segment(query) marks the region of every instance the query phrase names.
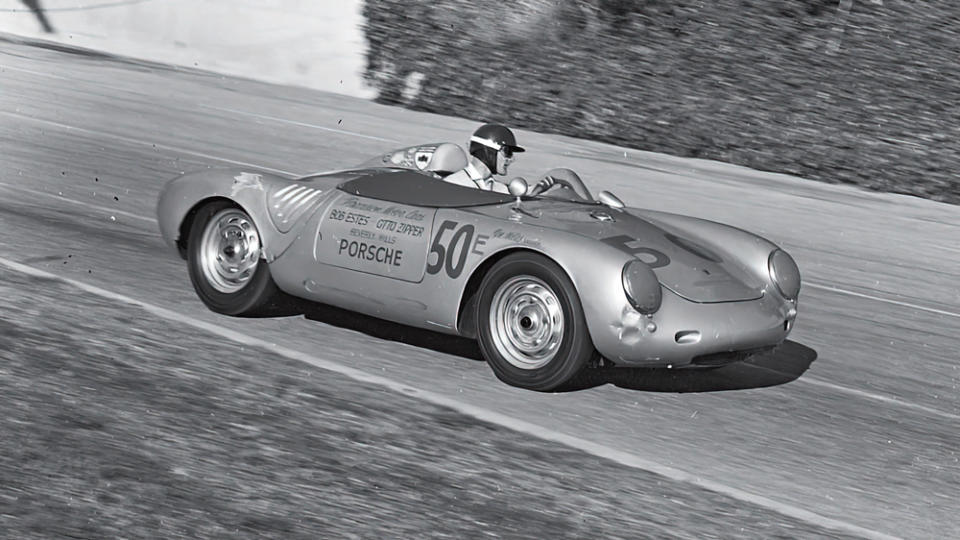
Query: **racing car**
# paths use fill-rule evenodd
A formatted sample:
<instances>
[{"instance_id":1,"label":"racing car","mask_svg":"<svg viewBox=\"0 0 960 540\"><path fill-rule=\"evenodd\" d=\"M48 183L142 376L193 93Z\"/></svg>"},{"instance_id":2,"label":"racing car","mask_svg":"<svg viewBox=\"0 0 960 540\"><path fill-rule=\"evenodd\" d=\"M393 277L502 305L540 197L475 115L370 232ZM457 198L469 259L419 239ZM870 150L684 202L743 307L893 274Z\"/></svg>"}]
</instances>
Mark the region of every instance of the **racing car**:
<instances>
[{"instance_id":1,"label":"racing car","mask_svg":"<svg viewBox=\"0 0 960 540\"><path fill-rule=\"evenodd\" d=\"M266 315L289 295L420 328L474 338L497 378L511 385L538 391L559 390L596 366L703 367L722 365L774 347L786 339L796 319L801 275L792 257L767 239L733 227L693 217L625 206L614 194L604 191L594 197L576 172L560 168L546 172L555 182L550 190L532 196L524 179L513 179L506 195L447 183L441 178L465 166L463 150L446 143L414 146L384 153L354 168L291 178L248 168L211 169L179 176L166 184L158 201L159 227L165 242L186 260L191 281L201 301L214 312L236 316Z\"/></svg>"}]
</instances>

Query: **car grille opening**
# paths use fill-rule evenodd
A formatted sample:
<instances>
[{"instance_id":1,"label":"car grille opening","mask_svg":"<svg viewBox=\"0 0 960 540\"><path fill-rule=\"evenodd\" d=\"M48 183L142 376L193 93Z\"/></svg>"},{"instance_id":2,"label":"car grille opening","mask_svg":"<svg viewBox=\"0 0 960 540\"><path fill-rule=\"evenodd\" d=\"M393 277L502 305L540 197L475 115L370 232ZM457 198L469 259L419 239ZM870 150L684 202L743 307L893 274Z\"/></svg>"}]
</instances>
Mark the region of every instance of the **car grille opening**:
<instances>
[{"instance_id":1,"label":"car grille opening","mask_svg":"<svg viewBox=\"0 0 960 540\"><path fill-rule=\"evenodd\" d=\"M704 366L721 366L733 363L744 361L753 356L771 351L775 347L769 346L765 347L738 351L728 351L697 356L691 360L691 365Z\"/></svg>"}]
</instances>

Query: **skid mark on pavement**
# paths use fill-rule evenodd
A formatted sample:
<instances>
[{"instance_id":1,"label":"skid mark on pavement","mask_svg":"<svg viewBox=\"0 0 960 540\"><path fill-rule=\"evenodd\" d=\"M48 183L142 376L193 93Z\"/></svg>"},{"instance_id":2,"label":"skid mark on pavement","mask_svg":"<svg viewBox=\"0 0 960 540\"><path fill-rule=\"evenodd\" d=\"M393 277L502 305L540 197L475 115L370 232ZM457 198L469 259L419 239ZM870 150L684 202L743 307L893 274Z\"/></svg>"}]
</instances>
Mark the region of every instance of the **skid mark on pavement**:
<instances>
[{"instance_id":1,"label":"skid mark on pavement","mask_svg":"<svg viewBox=\"0 0 960 540\"><path fill-rule=\"evenodd\" d=\"M960 421L960 415L940 410L914 403L906 402L896 398L839 385L821 380L809 378L800 378L793 383L802 383L820 387L857 396L871 400L915 410L924 413L941 417L949 420Z\"/></svg>"},{"instance_id":2,"label":"skid mark on pavement","mask_svg":"<svg viewBox=\"0 0 960 540\"><path fill-rule=\"evenodd\" d=\"M34 277L57 280L106 299L138 307L154 315L173 322L187 325L243 345L261 348L300 362L343 375L358 381L372 384L435 404L475 418L544 440L564 445L598 457L607 459L625 466L658 474L673 481L687 483L792 517L818 526L871 539L893 539L897 537L820 515L796 506L780 502L652 461L636 455L563 433L486 409L457 401L441 394L417 388L383 377L275 344L184 315L140 300L2 258L0 265Z\"/></svg>"},{"instance_id":3,"label":"skid mark on pavement","mask_svg":"<svg viewBox=\"0 0 960 540\"><path fill-rule=\"evenodd\" d=\"M45 191L25 189L21 187L8 184L0 183L0 188L15 191L32 196L40 196L75 205L84 207L102 213L110 215L111 217L122 216L131 219L142 221L155 225L158 223L155 218L111 208L83 201L75 200L62 195L50 193Z\"/></svg>"},{"instance_id":4,"label":"skid mark on pavement","mask_svg":"<svg viewBox=\"0 0 960 540\"><path fill-rule=\"evenodd\" d=\"M399 140L368 135L357 132L335 128L331 128L323 126L287 119L254 113L236 109L200 104L200 108L225 112L287 124L299 126L363 138L373 140L395 143L399 143Z\"/></svg>"},{"instance_id":5,"label":"skid mark on pavement","mask_svg":"<svg viewBox=\"0 0 960 540\"><path fill-rule=\"evenodd\" d=\"M882 302L894 305L946 316L960 318L960 313L928 307L920 305L882 297L855 292L828 285L804 282L803 286L826 291Z\"/></svg>"},{"instance_id":6,"label":"skid mark on pavement","mask_svg":"<svg viewBox=\"0 0 960 540\"><path fill-rule=\"evenodd\" d=\"M71 78L48 73L41 72L12 66L5 65L0 67L0 72L8 70L13 71L21 72L33 75L47 77L62 80L68 81L72 80Z\"/></svg>"},{"instance_id":7,"label":"skid mark on pavement","mask_svg":"<svg viewBox=\"0 0 960 540\"><path fill-rule=\"evenodd\" d=\"M188 155L201 158L247 167L255 168L265 171L293 177L299 176L297 173L217 156L191 150L185 148L157 143L131 137L123 136L101 131L93 130L49 120L38 119L27 115L4 111L0 111L0 116L12 117L17 119L61 128L66 130L135 144Z\"/></svg>"}]
</instances>

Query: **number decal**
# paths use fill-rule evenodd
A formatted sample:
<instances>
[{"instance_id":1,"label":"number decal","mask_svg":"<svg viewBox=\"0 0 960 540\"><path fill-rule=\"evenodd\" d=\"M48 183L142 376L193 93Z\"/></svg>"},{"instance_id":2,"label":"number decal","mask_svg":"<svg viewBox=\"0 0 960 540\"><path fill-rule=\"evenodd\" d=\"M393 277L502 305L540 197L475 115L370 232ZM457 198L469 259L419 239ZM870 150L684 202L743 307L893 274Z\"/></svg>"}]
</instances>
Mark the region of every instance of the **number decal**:
<instances>
[{"instance_id":1,"label":"number decal","mask_svg":"<svg viewBox=\"0 0 960 540\"><path fill-rule=\"evenodd\" d=\"M442 237L447 230L456 229L459 223L454 221L445 220L440 225L432 243L428 256L437 255L431 263L428 259L427 273L436 274L445 269L447 275L453 279L459 277L463 271L475 231L474 225L466 224L455 231L446 246L442 241Z\"/></svg>"},{"instance_id":2,"label":"number decal","mask_svg":"<svg viewBox=\"0 0 960 540\"><path fill-rule=\"evenodd\" d=\"M473 225L467 224L455 232L450 242L446 260L446 271L449 277L454 279L460 276L464 268L475 229ZM458 259L454 264L454 252L457 248L459 244L460 250Z\"/></svg>"},{"instance_id":3,"label":"number decal","mask_svg":"<svg viewBox=\"0 0 960 540\"><path fill-rule=\"evenodd\" d=\"M653 248L641 247L633 247L629 245L637 240L625 235L620 235L606 238L601 241L628 254L635 256L642 261L646 263L653 269L668 266L672 260L664 253ZM652 261L648 260L652 257Z\"/></svg>"},{"instance_id":4,"label":"number decal","mask_svg":"<svg viewBox=\"0 0 960 540\"><path fill-rule=\"evenodd\" d=\"M456 227L457 223L452 221L446 220L440 226L431 246L428 256L435 254L437 255L435 262L428 262L427 271L430 274L436 274L443 268L445 260L446 249L441 243L441 238L445 231Z\"/></svg>"}]
</instances>

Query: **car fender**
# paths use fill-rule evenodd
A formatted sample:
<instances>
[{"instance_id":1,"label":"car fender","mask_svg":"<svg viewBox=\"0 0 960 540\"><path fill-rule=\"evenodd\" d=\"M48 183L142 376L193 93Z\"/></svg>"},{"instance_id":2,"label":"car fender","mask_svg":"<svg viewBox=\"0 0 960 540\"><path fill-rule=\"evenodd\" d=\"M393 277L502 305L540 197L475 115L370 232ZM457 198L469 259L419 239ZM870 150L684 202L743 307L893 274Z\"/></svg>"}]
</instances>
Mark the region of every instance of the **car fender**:
<instances>
[{"instance_id":1,"label":"car fender","mask_svg":"<svg viewBox=\"0 0 960 540\"><path fill-rule=\"evenodd\" d=\"M627 303L622 283L621 275L624 264L633 258L621 251L588 238L560 230L501 220L481 220L476 228L488 237L485 242L488 248L483 258L475 262L469 269L469 278L462 282L456 321L460 334L473 337L475 330L470 312L484 274L495 262L512 253L522 251L537 253L555 262L566 274L577 291L585 316L590 335L600 337L605 331L605 327L617 320Z\"/></svg>"},{"instance_id":2,"label":"car fender","mask_svg":"<svg viewBox=\"0 0 960 540\"><path fill-rule=\"evenodd\" d=\"M705 244L723 256L726 260L735 264L745 271L761 280L764 284L772 285L768 268L768 260L771 252L778 249L777 245L769 240L751 232L728 225L704 219L664 212L634 208L627 208L629 212L653 223L665 230L676 234L680 234Z\"/></svg>"},{"instance_id":3,"label":"car fender","mask_svg":"<svg viewBox=\"0 0 960 540\"><path fill-rule=\"evenodd\" d=\"M297 225L323 202L330 189L326 184L298 182L293 179L254 170L236 168L232 169L212 169L183 175L169 181L161 192L157 205L157 214L161 236L170 247L179 249L183 255L184 239L183 223L204 202L216 199L230 200L249 214L261 235L264 258L270 263L288 247L296 235Z\"/></svg>"}]
</instances>

